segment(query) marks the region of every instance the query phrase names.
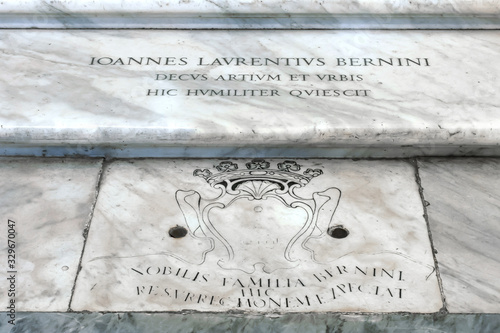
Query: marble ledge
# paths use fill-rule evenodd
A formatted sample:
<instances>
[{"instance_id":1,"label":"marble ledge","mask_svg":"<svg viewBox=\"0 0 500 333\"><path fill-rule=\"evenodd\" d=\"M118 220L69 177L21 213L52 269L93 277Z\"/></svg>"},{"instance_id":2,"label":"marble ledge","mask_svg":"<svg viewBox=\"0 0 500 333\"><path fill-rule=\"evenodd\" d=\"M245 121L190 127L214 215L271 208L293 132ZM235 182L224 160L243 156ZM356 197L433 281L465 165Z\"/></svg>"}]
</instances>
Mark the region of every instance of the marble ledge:
<instances>
[{"instance_id":1,"label":"marble ledge","mask_svg":"<svg viewBox=\"0 0 500 333\"><path fill-rule=\"evenodd\" d=\"M448 29L456 29L499 29L500 8L495 0L480 0L476 1L462 0L417 0L413 1L367 0L352 2L338 0L320 1L316 0L300 1L274 0L264 2L255 0L225 1L220 0L214 1L197 0L172 2L146 1L73 1L69 0L57 1L29 0L22 1L8 0L0 3L0 28L116 28L209 29L257 29L261 28L272 29Z\"/></svg>"},{"instance_id":2,"label":"marble ledge","mask_svg":"<svg viewBox=\"0 0 500 333\"><path fill-rule=\"evenodd\" d=\"M193 31L74 30L70 31L4 30L0 32L0 60L5 66L0 76L0 141L2 155L19 155L19 151L44 153L45 148L71 155L114 152L115 156L128 157L120 152L134 151L136 155L149 151L146 156L163 156L154 149L167 151L164 156L190 156L201 149L230 152L245 150L299 150L298 157L308 151L334 150L323 157L361 149L350 156L358 156L371 149L392 157L403 157L419 152L423 155L438 155L444 152L495 155L500 144L499 97L495 90L500 84L500 68L495 65L500 49L500 35L495 31Z\"/></svg>"},{"instance_id":3,"label":"marble ledge","mask_svg":"<svg viewBox=\"0 0 500 333\"><path fill-rule=\"evenodd\" d=\"M467 29L495 30L500 28L500 20L498 15L430 15L418 14L404 15L382 14L309 14L292 15L288 14L234 15L225 15L221 17L217 15L204 16L174 15L169 16L160 14L135 14L131 16L125 16L121 14L73 14L69 15L61 13L47 14L10 14L0 13L0 29L168 29L172 30L185 29L199 30L208 29L234 29L305 30L311 29L318 30L327 30L331 29L342 30L374 29L381 30L430 30Z\"/></svg>"}]
</instances>

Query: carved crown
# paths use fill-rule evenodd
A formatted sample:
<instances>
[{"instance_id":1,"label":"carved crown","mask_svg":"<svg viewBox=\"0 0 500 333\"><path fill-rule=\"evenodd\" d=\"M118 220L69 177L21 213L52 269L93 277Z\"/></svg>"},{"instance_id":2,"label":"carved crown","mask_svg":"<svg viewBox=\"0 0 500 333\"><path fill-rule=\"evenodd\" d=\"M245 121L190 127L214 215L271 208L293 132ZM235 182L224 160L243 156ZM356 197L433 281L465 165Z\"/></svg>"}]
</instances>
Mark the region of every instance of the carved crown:
<instances>
[{"instance_id":1,"label":"carved crown","mask_svg":"<svg viewBox=\"0 0 500 333\"><path fill-rule=\"evenodd\" d=\"M308 184L310 180L324 173L319 169L315 169L307 168L304 172L300 173L301 167L297 162L290 160L286 160L277 164L277 168L273 169L268 161L261 159L254 159L244 165L245 169L240 168L238 164L231 161L223 161L214 167L218 173L214 173L208 169L196 169L193 173L194 176L203 177L212 187L219 184L234 190L243 182L252 181L263 181L278 184L281 189L289 188L293 185L304 186Z\"/></svg>"}]
</instances>

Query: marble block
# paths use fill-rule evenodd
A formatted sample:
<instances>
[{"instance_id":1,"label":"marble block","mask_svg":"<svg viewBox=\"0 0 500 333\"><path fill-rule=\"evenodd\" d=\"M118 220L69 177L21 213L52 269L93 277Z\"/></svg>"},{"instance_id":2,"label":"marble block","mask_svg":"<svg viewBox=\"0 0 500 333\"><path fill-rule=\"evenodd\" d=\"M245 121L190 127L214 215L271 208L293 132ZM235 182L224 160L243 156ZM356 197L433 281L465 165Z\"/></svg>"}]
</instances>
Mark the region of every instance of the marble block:
<instances>
[{"instance_id":1,"label":"marble block","mask_svg":"<svg viewBox=\"0 0 500 333\"><path fill-rule=\"evenodd\" d=\"M500 227L498 220L500 213L500 159L426 159L419 162L421 176L425 199L430 203L427 209L444 291L448 311L454 313L500 313L500 308L500 261L498 257L500 238Z\"/></svg>"},{"instance_id":2,"label":"marble block","mask_svg":"<svg viewBox=\"0 0 500 333\"><path fill-rule=\"evenodd\" d=\"M80 1L64 0L47 2L42 0L5 0L0 3L0 27L6 28L178 28L202 29L207 28L232 28L240 29L257 28L320 29L343 28L388 28L392 29L411 28L499 28L500 9L496 0L360 0L356 1L334 0L321 1L313 0L292 1L288 0L246 0L238 1L216 0L164 1L141 0L115 1L111 0L97 1Z\"/></svg>"},{"instance_id":3,"label":"marble block","mask_svg":"<svg viewBox=\"0 0 500 333\"><path fill-rule=\"evenodd\" d=\"M418 333L441 332L467 333L474 332L498 332L500 328L500 315L484 314L448 314L444 315L428 314L406 314L402 313L388 314L367 314L311 313L303 314L291 313L278 316L260 315L249 315L245 316L229 313L107 313L71 313L18 313L19 321L14 329L10 331L4 316L0 312L0 332L60 332L70 333L123 332L174 333L197 332L203 333L218 332L250 333L257 332L318 333L331 332L353 333L366 332L381 332L394 333L407 332Z\"/></svg>"},{"instance_id":4,"label":"marble block","mask_svg":"<svg viewBox=\"0 0 500 333\"><path fill-rule=\"evenodd\" d=\"M75 311L173 311L190 310L216 312L234 311L247 313L292 312L408 312L427 313L440 311L442 304L423 208L414 174L414 166L404 161L289 160L216 160L202 159L180 160L146 159L142 160L116 160L105 165L100 191L86 245L71 307Z\"/></svg>"},{"instance_id":5,"label":"marble block","mask_svg":"<svg viewBox=\"0 0 500 333\"><path fill-rule=\"evenodd\" d=\"M330 149L396 149L411 148L420 149L420 155L441 154L440 149L453 147L473 150L491 146L498 149L500 134L499 106L500 66L495 66L500 49L500 34L496 31L149 31L140 30L46 31L4 30L0 33L0 59L5 66L0 76L0 143L5 154L8 148L38 148L48 146L84 148L87 154L107 146L118 154L124 148L225 148L235 150L249 147L295 149L319 148Z\"/></svg>"},{"instance_id":6,"label":"marble block","mask_svg":"<svg viewBox=\"0 0 500 333\"><path fill-rule=\"evenodd\" d=\"M1 269L0 274L0 300L3 312L13 299L16 311L67 311L84 243L83 231L90 219L91 210L95 199L97 180L101 164L101 160L41 159L11 158L0 158L0 215L2 219L0 230Z\"/></svg>"}]
</instances>

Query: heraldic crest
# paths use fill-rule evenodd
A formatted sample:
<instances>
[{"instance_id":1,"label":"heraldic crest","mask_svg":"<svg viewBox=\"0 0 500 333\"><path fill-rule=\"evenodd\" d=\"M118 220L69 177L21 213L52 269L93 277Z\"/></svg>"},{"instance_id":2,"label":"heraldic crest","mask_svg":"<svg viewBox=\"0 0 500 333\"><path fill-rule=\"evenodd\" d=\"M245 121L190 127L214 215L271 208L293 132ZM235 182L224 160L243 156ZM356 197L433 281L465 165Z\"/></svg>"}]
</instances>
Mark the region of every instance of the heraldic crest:
<instances>
[{"instance_id":1,"label":"heraldic crest","mask_svg":"<svg viewBox=\"0 0 500 333\"><path fill-rule=\"evenodd\" d=\"M260 270L267 273L280 269L292 268L305 261L316 262L314 250L308 245L316 239L324 236L327 232L342 194L339 189L331 187L319 192L314 192L307 197L303 197L295 193L323 174L322 169L304 168L295 161L287 160L277 163L275 168L265 159L255 159L242 165L231 161L222 161L212 169L195 169L192 175L202 178L213 188L220 192L216 197L207 199L201 197L199 192L192 190L177 190L176 200L184 216L188 233L195 238L210 239L210 247L203 252L203 261L215 248L219 250L218 265L224 269L233 269L251 273Z\"/></svg>"}]
</instances>

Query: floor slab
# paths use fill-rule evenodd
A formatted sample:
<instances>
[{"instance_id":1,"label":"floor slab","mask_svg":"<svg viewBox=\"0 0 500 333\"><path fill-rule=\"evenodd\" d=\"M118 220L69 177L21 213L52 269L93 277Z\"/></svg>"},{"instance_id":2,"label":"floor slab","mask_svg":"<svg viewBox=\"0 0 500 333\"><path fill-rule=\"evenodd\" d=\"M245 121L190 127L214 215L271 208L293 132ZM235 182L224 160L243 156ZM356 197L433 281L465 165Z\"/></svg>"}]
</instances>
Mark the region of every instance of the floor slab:
<instances>
[{"instance_id":1,"label":"floor slab","mask_svg":"<svg viewBox=\"0 0 500 333\"><path fill-rule=\"evenodd\" d=\"M84 241L83 232L89 220L95 198L97 181L101 165L101 160L41 159L13 158L0 158L0 214L2 221L0 228L0 249L2 258L0 276L0 302L5 312L5 306L15 304L16 311L67 311Z\"/></svg>"},{"instance_id":2,"label":"floor slab","mask_svg":"<svg viewBox=\"0 0 500 333\"><path fill-rule=\"evenodd\" d=\"M144 160L115 160L106 165L71 308L76 311L172 311L191 310L217 312L238 311L247 313L331 311L352 312L437 312L442 305L426 223L423 217L423 207L416 182L414 165L404 161L292 160L179 160L148 159Z\"/></svg>"},{"instance_id":3,"label":"floor slab","mask_svg":"<svg viewBox=\"0 0 500 333\"><path fill-rule=\"evenodd\" d=\"M500 226L498 222L500 214L500 159L460 159L425 159L419 161L420 173L425 199L430 204L427 209L444 291L448 311L455 313L498 313L500 309L500 284L498 280L500 273L500 262L498 255L500 240Z\"/></svg>"}]
</instances>

